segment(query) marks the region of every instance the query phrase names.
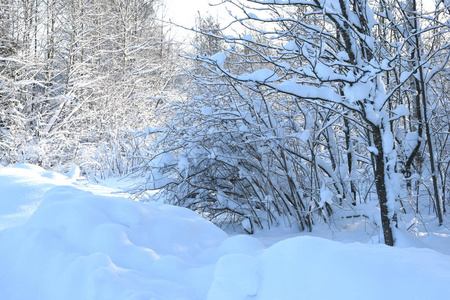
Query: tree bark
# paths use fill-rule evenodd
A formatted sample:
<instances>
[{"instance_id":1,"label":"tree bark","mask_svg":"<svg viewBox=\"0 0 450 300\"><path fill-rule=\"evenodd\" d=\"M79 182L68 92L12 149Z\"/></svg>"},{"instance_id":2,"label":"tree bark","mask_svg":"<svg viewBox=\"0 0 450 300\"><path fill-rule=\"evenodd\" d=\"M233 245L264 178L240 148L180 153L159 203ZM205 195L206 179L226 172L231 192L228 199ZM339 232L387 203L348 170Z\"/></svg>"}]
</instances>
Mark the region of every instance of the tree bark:
<instances>
[{"instance_id":1,"label":"tree bark","mask_svg":"<svg viewBox=\"0 0 450 300\"><path fill-rule=\"evenodd\" d=\"M386 167L384 154L383 147L381 130L378 126L374 125L372 126L374 143L378 153L373 154L375 157L375 163L374 167L375 181L379 203L380 205L381 219L384 238L386 245L390 246L394 246L394 241L390 215L388 203L388 188L386 185Z\"/></svg>"}]
</instances>

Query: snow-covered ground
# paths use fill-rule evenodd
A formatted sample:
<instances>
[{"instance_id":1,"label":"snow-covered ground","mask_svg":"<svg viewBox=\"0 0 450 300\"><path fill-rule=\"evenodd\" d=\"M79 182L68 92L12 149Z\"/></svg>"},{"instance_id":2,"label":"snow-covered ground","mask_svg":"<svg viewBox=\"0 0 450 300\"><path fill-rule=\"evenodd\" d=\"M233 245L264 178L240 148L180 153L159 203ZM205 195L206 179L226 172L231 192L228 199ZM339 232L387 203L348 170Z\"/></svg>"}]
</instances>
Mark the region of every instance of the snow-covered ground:
<instances>
[{"instance_id":1,"label":"snow-covered ground","mask_svg":"<svg viewBox=\"0 0 450 300\"><path fill-rule=\"evenodd\" d=\"M253 236L228 234L189 210L156 203L140 203L112 194L116 189L78 182L76 169L67 176L29 165L0 168L0 299L18 300L159 299L198 299L223 300L246 299L269 300L300 299L316 300L341 299L445 299L450 293L450 242L448 229L428 227L428 234L418 232L418 238L405 232L398 234L398 247L390 248L379 243L360 220L345 227L328 228L327 224L317 226L314 232L315 237L283 231L274 231Z\"/></svg>"}]
</instances>

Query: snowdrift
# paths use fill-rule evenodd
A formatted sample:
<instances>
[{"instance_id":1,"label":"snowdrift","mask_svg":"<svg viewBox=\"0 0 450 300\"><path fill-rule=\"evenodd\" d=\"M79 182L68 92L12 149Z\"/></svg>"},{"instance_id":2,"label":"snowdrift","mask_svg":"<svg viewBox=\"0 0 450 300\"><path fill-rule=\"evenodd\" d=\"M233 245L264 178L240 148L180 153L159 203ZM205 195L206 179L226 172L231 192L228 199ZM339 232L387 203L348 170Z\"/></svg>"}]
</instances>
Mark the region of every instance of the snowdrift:
<instances>
[{"instance_id":1,"label":"snowdrift","mask_svg":"<svg viewBox=\"0 0 450 300\"><path fill-rule=\"evenodd\" d=\"M136 202L123 198L99 195L83 190L70 178L30 166L0 169L1 213L9 218L1 218L0 245L0 299L22 300L147 299L205 299L214 300L255 299L259 300L294 299L431 299L450 295L450 257L429 249L403 248L391 248L383 245L347 244L314 237L296 237L279 242L266 249L258 239L243 235L231 236L194 213L185 209L161 204ZM21 221L9 222L15 214ZM37 208L25 210L24 206Z\"/></svg>"}]
</instances>

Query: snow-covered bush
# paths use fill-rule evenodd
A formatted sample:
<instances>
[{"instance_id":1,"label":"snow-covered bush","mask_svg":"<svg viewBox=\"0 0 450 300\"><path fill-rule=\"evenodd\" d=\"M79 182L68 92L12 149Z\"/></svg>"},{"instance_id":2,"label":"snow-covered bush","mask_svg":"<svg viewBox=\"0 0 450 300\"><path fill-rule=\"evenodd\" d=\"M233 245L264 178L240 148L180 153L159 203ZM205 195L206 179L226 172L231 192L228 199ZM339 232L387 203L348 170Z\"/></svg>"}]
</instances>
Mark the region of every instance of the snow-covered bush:
<instances>
[{"instance_id":1,"label":"snow-covered bush","mask_svg":"<svg viewBox=\"0 0 450 300\"><path fill-rule=\"evenodd\" d=\"M311 230L314 220L318 217L328 220L334 200L346 198L337 195L344 193L341 182L328 172L333 172L321 158L311 155L311 137L314 125L309 119L314 110L294 112L292 97L269 97L262 91L246 91L238 85L229 85L225 82L208 84L203 81L195 81L191 94L187 100L168 105L160 115L176 112L172 120L158 130L149 130L138 134L154 141L148 160L143 170L148 180L139 191L158 190L169 203L191 208L221 225L240 223L247 232L253 232L255 227L264 228L281 225L296 226L301 230Z\"/></svg>"}]
</instances>

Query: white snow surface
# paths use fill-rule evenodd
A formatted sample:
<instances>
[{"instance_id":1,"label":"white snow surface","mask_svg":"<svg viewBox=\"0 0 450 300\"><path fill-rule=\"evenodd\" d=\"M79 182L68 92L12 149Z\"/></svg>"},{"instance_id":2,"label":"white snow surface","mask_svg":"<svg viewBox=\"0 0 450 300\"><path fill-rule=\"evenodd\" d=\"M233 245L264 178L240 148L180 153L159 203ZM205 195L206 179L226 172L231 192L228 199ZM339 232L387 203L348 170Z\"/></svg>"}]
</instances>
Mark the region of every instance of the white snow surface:
<instances>
[{"instance_id":1,"label":"white snow surface","mask_svg":"<svg viewBox=\"0 0 450 300\"><path fill-rule=\"evenodd\" d=\"M324 238L301 235L291 232L291 236L279 236L277 232L260 233L255 237L244 235L230 235L187 209L162 204L137 202L111 194L114 190L77 181L71 172L69 177L29 165L0 168L0 299L21 300L158 299L164 300L181 299L237 300L242 299L272 300L297 299L440 299L450 294L450 258L447 254L450 244L447 231L442 231L433 236L436 251L406 233L397 235L401 248L348 240L344 243ZM358 227L348 227L341 237ZM329 234L319 230L319 237Z\"/></svg>"}]
</instances>

